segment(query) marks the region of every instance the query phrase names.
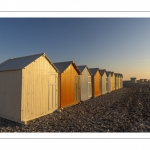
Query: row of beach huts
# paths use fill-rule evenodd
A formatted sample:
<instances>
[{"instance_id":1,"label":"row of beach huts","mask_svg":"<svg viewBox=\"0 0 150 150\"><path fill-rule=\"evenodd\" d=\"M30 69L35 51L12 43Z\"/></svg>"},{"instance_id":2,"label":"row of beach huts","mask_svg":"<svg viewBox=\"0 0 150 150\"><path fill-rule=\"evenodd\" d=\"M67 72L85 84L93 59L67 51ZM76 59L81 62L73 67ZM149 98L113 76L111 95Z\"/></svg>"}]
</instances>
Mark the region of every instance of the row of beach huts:
<instances>
[{"instance_id":1,"label":"row of beach huts","mask_svg":"<svg viewBox=\"0 0 150 150\"><path fill-rule=\"evenodd\" d=\"M136 77L132 77L131 76L130 81L126 81L126 82L137 83L150 83L150 79L139 79L138 81Z\"/></svg>"},{"instance_id":2,"label":"row of beach huts","mask_svg":"<svg viewBox=\"0 0 150 150\"><path fill-rule=\"evenodd\" d=\"M17 122L26 124L28 121L53 112L54 110L66 107L77 104L81 101L87 100L110 92L119 89L123 87L123 75L109 71L98 69L100 68L89 68L85 65L77 66L74 61L52 63L45 53L9 59L4 62L0 64L0 117L8 119Z\"/></svg>"}]
</instances>

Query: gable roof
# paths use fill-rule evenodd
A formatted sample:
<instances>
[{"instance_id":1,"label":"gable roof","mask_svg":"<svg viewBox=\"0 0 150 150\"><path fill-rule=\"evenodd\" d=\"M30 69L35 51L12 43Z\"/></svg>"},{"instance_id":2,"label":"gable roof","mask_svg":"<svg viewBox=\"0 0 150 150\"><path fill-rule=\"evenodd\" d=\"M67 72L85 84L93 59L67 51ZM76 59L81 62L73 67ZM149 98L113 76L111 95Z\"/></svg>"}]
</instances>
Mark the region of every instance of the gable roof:
<instances>
[{"instance_id":1,"label":"gable roof","mask_svg":"<svg viewBox=\"0 0 150 150\"><path fill-rule=\"evenodd\" d=\"M42 56L46 56L45 57L56 70L57 71L58 71L56 67L54 66L50 60L46 55L45 53L39 53L41 54L37 54L26 56L14 58L11 58L7 60L0 64L0 71L5 71L16 70L20 70L22 69L37 59Z\"/></svg>"},{"instance_id":2,"label":"gable roof","mask_svg":"<svg viewBox=\"0 0 150 150\"><path fill-rule=\"evenodd\" d=\"M92 75L89 69L86 65L81 65L83 66L77 66L81 73L82 73L85 68L87 68L88 72L89 70L90 75Z\"/></svg>"},{"instance_id":3,"label":"gable roof","mask_svg":"<svg viewBox=\"0 0 150 150\"><path fill-rule=\"evenodd\" d=\"M114 73L116 78L117 76L118 78L118 73Z\"/></svg>"},{"instance_id":4,"label":"gable roof","mask_svg":"<svg viewBox=\"0 0 150 150\"><path fill-rule=\"evenodd\" d=\"M136 79L136 77L130 77L130 79Z\"/></svg>"},{"instance_id":5,"label":"gable roof","mask_svg":"<svg viewBox=\"0 0 150 150\"><path fill-rule=\"evenodd\" d=\"M80 70L79 70L74 61L68 61L64 62L59 62L53 63L55 66L60 72L61 73L62 73L68 68L70 64L72 64L78 73L79 74L81 74Z\"/></svg>"},{"instance_id":6,"label":"gable roof","mask_svg":"<svg viewBox=\"0 0 150 150\"><path fill-rule=\"evenodd\" d=\"M114 72L111 72L111 76L113 76Z\"/></svg>"},{"instance_id":7,"label":"gable roof","mask_svg":"<svg viewBox=\"0 0 150 150\"><path fill-rule=\"evenodd\" d=\"M92 75L95 75L97 71L99 71L101 75L100 69L98 68L89 68L90 71Z\"/></svg>"},{"instance_id":8,"label":"gable roof","mask_svg":"<svg viewBox=\"0 0 150 150\"><path fill-rule=\"evenodd\" d=\"M111 75L111 71L106 71L107 76Z\"/></svg>"},{"instance_id":9,"label":"gable roof","mask_svg":"<svg viewBox=\"0 0 150 150\"><path fill-rule=\"evenodd\" d=\"M107 72L106 71L106 69L100 69L100 72L103 77L103 74ZM108 74L106 74L106 75L107 75Z\"/></svg>"},{"instance_id":10,"label":"gable roof","mask_svg":"<svg viewBox=\"0 0 150 150\"><path fill-rule=\"evenodd\" d=\"M121 75L122 74L118 73L118 77L121 77Z\"/></svg>"}]
</instances>

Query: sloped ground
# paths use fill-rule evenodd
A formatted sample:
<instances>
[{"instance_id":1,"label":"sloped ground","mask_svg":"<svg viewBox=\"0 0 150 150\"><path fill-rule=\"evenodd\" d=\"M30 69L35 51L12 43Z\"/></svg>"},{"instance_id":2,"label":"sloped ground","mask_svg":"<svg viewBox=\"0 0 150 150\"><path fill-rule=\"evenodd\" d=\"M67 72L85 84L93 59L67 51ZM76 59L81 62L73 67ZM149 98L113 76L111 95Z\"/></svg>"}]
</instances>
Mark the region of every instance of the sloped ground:
<instances>
[{"instance_id":1,"label":"sloped ground","mask_svg":"<svg viewBox=\"0 0 150 150\"><path fill-rule=\"evenodd\" d=\"M57 110L51 114L39 118L28 122L28 124L24 125L0 118L0 131L3 132L149 132L150 130L150 84L134 84L128 83L124 84L124 88L120 89L96 98L85 101L71 107L66 108L61 111Z\"/></svg>"}]
</instances>

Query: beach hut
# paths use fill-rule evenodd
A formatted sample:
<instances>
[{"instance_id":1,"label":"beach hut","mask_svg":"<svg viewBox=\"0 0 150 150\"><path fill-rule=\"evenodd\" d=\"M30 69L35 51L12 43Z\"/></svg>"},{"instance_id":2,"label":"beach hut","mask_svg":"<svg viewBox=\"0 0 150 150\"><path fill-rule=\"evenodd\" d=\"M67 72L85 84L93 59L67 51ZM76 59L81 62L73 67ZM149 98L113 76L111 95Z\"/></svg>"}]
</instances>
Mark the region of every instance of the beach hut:
<instances>
[{"instance_id":1,"label":"beach hut","mask_svg":"<svg viewBox=\"0 0 150 150\"><path fill-rule=\"evenodd\" d=\"M118 89L122 88L120 86L120 74L118 72Z\"/></svg>"},{"instance_id":2,"label":"beach hut","mask_svg":"<svg viewBox=\"0 0 150 150\"><path fill-rule=\"evenodd\" d=\"M140 79L141 84L143 81L144 83L144 79Z\"/></svg>"},{"instance_id":3,"label":"beach hut","mask_svg":"<svg viewBox=\"0 0 150 150\"><path fill-rule=\"evenodd\" d=\"M58 108L58 71L57 69L52 63L45 53L40 53L42 54L38 54L22 57L16 58L12 58L8 60L1 64L0 65L0 117L1 117L17 122L26 124L27 122L28 121L50 113L51 113Z\"/></svg>"},{"instance_id":4,"label":"beach hut","mask_svg":"<svg viewBox=\"0 0 150 150\"><path fill-rule=\"evenodd\" d=\"M59 70L59 77L60 93L60 108L68 107L69 106L74 105L80 102L80 72L74 61L68 61L64 62L58 62L54 63L55 67Z\"/></svg>"},{"instance_id":5,"label":"beach hut","mask_svg":"<svg viewBox=\"0 0 150 150\"><path fill-rule=\"evenodd\" d=\"M115 89L115 77L114 72L111 72L111 91L114 91Z\"/></svg>"},{"instance_id":6,"label":"beach hut","mask_svg":"<svg viewBox=\"0 0 150 150\"><path fill-rule=\"evenodd\" d=\"M92 96L93 98L101 95L101 88L102 84L101 79L102 81L101 76L100 69L98 68L89 68L90 71L92 75Z\"/></svg>"},{"instance_id":7,"label":"beach hut","mask_svg":"<svg viewBox=\"0 0 150 150\"><path fill-rule=\"evenodd\" d=\"M137 83L136 77L132 77L130 78L131 82L132 83Z\"/></svg>"},{"instance_id":8,"label":"beach hut","mask_svg":"<svg viewBox=\"0 0 150 150\"><path fill-rule=\"evenodd\" d=\"M111 75L111 71L106 71L107 77L107 92L110 93L112 88L112 84L111 86L112 82Z\"/></svg>"},{"instance_id":9,"label":"beach hut","mask_svg":"<svg viewBox=\"0 0 150 150\"><path fill-rule=\"evenodd\" d=\"M123 88L123 76L124 75L120 74L120 87Z\"/></svg>"},{"instance_id":10,"label":"beach hut","mask_svg":"<svg viewBox=\"0 0 150 150\"><path fill-rule=\"evenodd\" d=\"M104 69L100 69L100 70L102 77L102 87L101 88L102 94L106 94L107 92L106 85L107 87L107 77L106 70Z\"/></svg>"},{"instance_id":11,"label":"beach hut","mask_svg":"<svg viewBox=\"0 0 150 150\"><path fill-rule=\"evenodd\" d=\"M120 88L122 88L122 74L120 74Z\"/></svg>"},{"instance_id":12,"label":"beach hut","mask_svg":"<svg viewBox=\"0 0 150 150\"><path fill-rule=\"evenodd\" d=\"M87 66L85 65L81 65L83 66L77 66L81 73L80 77L80 81L81 95L81 101L83 101L91 98L92 96L92 90L91 77L91 73Z\"/></svg>"},{"instance_id":13,"label":"beach hut","mask_svg":"<svg viewBox=\"0 0 150 150\"><path fill-rule=\"evenodd\" d=\"M115 90L119 89L118 88L118 74L117 73L113 73L115 74Z\"/></svg>"}]
</instances>

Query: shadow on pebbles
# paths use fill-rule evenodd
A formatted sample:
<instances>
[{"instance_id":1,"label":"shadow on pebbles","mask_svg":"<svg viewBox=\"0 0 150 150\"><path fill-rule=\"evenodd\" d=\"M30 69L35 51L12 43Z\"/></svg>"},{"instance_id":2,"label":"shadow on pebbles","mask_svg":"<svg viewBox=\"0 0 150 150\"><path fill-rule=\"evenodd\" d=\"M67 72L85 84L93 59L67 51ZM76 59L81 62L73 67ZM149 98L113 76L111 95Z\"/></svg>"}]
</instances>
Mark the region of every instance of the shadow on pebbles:
<instances>
[{"instance_id":1,"label":"shadow on pebbles","mask_svg":"<svg viewBox=\"0 0 150 150\"><path fill-rule=\"evenodd\" d=\"M133 84L129 83L124 85L124 88L120 89L93 99L90 99L79 103L79 104L60 110L55 111L51 114L29 121L27 125L23 125L15 122L0 118L0 131L3 132L149 132L150 130L150 84Z\"/></svg>"}]
</instances>

